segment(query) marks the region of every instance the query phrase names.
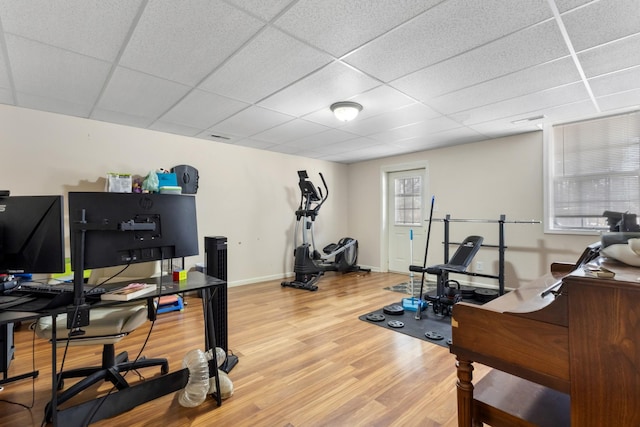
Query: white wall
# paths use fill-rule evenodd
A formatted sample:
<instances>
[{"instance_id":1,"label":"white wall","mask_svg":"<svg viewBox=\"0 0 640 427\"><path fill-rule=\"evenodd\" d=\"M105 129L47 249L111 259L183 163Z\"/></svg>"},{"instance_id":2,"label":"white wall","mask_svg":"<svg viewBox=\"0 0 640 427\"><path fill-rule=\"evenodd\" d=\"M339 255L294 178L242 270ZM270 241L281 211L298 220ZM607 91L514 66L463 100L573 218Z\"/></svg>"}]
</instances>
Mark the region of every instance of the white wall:
<instances>
[{"instance_id":1,"label":"white wall","mask_svg":"<svg viewBox=\"0 0 640 427\"><path fill-rule=\"evenodd\" d=\"M319 186L318 171L324 174L330 188L330 197L316 222L316 241L319 247L347 235L360 240L359 264L385 271L382 254L382 199L381 176L383 170L413 163L427 164L429 179L427 191L436 197L435 219L450 213L453 218L478 219L496 219L504 213L508 220L543 220L542 133L533 133L347 165L257 150L209 141L8 106L0 105L0 145L4 162L0 172L0 189L10 189L13 195L42 194L65 194L69 191L103 191L106 172L125 172L143 175L156 168L187 164L199 169L200 179L197 197L200 256L187 259L187 268L204 261L203 236L223 235L229 238L229 280L231 285L282 277L292 271L294 213L300 196L297 184L297 170L306 169L315 183ZM597 236L573 236L544 234L542 225L506 224L506 286L513 287L543 275L553 261L574 261L585 246L597 240ZM483 235L487 244L498 244L497 225L451 224L452 240L461 240L470 233ZM442 263L443 223L433 222L427 265ZM486 273L497 272L497 252L483 249L475 259L484 262Z\"/></svg>"},{"instance_id":2,"label":"white wall","mask_svg":"<svg viewBox=\"0 0 640 427\"><path fill-rule=\"evenodd\" d=\"M385 238L381 230L382 212L382 198L381 177L383 170L399 165L428 163L428 177L427 193L435 196L434 218L443 219L447 213L454 219L497 219L504 213L507 220L543 220L543 144L541 131L516 136L445 148L354 164L349 166L349 233L360 242L360 262L384 271L387 267L380 250ZM505 224L506 261L505 265L506 287L517 287L548 272L550 264L555 261L574 262L587 245L598 240L598 236L576 236L544 234L543 224ZM486 244L499 244L498 224L452 223L450 229L452 241L460 241L470 234L483 235ZM440 221L432 223L427 265L439 264L444 261L443 245L444 223ZM483 261L484 273L497 274L497 250L482 249L473 261ZM490 279L477 279L476 284L497 285ZM468 277L457 276L459 280L472 280Z\"/></svg>"},{"instance_id":3,"label":"white wall","mask_svg":"<svg viewBox=\"0 0 640 427\"><path fill-rule=\"evenodd\" d=\"M203 236L228 236L229 281L231 285L282 277L293 268L293 228L295 224L294 212L299 202L297 170L306 169L312 181L319 185L318 171L323 173L330 188L330 198L323 207L316 227L316 241L320 247L347 234L348 166L340 164L257 150L209 141L8 106L0 104L0 146L2 150L3 165L0 169L0 189L9 189L12 195L65 194L70 191L103 191L107 172L118 172L145 175L152 170L183 164L191 165L199 170L199 187L197 195L198 228L200 239L200 256L187 259L187 268L204 261Z\"/></svg>"}]
</instances>

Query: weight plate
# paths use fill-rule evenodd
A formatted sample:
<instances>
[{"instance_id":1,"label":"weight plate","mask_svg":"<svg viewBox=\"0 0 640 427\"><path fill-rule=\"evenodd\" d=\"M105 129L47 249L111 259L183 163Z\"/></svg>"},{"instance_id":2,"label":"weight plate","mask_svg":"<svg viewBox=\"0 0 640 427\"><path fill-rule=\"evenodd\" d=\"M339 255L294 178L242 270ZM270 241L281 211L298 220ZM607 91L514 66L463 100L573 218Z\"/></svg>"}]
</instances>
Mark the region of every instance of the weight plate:
<instances>
[{"instance_id":1,"label":"weight plate","mask_svg":"<svg viewBox=\"0 0 640 427\"><path fill-rule=\"evenodd\" d=\"M404 313L404 309L401 305L395 304L391 305L390 305L383 307L383 311L385 314L394 315L401 315Z\"/></svg>"},{"instance_id":2,"label":"weight plate","mask_svg":"<svg viewBox=\"0 0 640 427\"><path fill-rule=\"evenodd\" d=\"M498 297L498 292L494 290L481 288L480 289L476 289L474 293L475 299L481 302L487 302L492 300Z\"/></svg>"},{"instance_id":3,"label":"weight plate","mask_svg":"<svg viewBox=\"0 0 640 427\"><path fill-rule=\"evenodd\" d=\"M376 322L380 322L385 320L385 316L383 314L375 313L371 313L367 315L366 314L366 319L370 321Z\"/></svg>"},{"instance_id":4,"label":"weight plate","mask_svg":"<svg viewBox=\"0 0 640 427\"><path fill-rule=\"evenodd\" d=\"M429 331L425 333L425 335L428 339L435 340L441 340L445 337L441 334L433 331Z\"/></svg>"},{"instance_id":5,"label":"weight plate","mask_svg":"<svg viewBox=\"0 0 640 427\"><path fill-rule=\"evenodd\" d=\"M447 342L448 345L452 345L452 339L448 339Z\"/></svg>"},{"instance_id":6,"label":"weight plate","mask_svg":"<svg viewBox=\"0 0 640 427\"><path fill-rule=\"evenodd\" d=\"M404 323L401 321L393 320L388 322L388 325L393 328L400 328L404 327Z\"/></svg>"},{"instance_id":7,"label":"weight plate","mask_svg":"<svg viewBox=\"0 0 640 427\"><path fill-rule=\"evenodd\" d=\"M464 298L468 299L470 298L474 298L476 288L469 286L462 285L461 287L460 285L460 290L463 297Z\"/></svg>"}]
</instances>

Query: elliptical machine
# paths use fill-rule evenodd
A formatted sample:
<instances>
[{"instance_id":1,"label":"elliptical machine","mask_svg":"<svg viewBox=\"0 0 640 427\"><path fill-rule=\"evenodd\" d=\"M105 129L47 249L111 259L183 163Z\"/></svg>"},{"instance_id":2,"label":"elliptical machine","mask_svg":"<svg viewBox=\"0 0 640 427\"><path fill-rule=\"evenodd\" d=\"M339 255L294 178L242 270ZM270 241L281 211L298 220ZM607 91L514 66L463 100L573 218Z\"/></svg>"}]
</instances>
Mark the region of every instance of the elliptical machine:
<instances>
[{"instance_id":1,"label":"elliptical machine","mask_svg":"<svg viewBox=\"0 0 640 427\"><path fill-rule=\"evenodd\" d=\"M344 273L358 271L370 272L370 269L364 269L356 265L358 253L358 241L349 237L344 237L336 243L332 243L323 248L324 256L316 250L313 229L314 222L322 205L328 199L328 187L322 173L319 173L325 190L324 194L320 187L316 188L308 178L308 173L304 170L298 172L301 197L299 206L295 213L296 217L294 252L294 267L295 279L289 282L285 280L280 284L284 287L292 287L312 291L319 289L316 284L325 271L338 271ZM297 246L300 227L302 228L302 244Z\"/></svg>"}]
</instances>

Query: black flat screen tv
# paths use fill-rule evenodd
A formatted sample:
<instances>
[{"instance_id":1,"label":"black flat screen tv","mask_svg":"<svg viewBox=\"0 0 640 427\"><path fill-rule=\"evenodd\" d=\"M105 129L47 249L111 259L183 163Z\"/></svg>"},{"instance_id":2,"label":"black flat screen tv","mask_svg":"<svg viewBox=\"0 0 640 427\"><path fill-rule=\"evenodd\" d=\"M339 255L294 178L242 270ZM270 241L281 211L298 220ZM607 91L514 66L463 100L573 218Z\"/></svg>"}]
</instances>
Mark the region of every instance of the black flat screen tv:
<instances>
[{"instance_id":1,"label":"black flat screen tv","mask_svg":"<svg viewBox=\"0 0 640 427\"><path fill-rule=\"evenodd\" d=\"M16 274L21 273L60 273L65 271L64 209L63 196L59 195L42 195L40 196L6 196L0 197L0 273Z\"/></svg>"},{"instance_id":2,"label":"black flat screen tv","mask_svg":"<svg viewBox=\"0 0 640 427\"><path fill-rule=\"evenodd\" d=\"M68 196L70 237L71 242L72 268L76 271L79 254L76 250L83 249L81 269L99 268L198 255L198 240L195 196L189 195L88 192L70 192Z\"/></svg>"}]
</instances>

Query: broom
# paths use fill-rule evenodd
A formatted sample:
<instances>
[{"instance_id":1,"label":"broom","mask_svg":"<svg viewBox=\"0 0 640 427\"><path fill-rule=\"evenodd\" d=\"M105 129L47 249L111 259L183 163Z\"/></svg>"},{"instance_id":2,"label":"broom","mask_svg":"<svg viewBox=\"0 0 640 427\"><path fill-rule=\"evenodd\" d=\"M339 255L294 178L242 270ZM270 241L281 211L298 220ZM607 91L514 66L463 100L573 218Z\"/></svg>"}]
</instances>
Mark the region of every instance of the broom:
<instances>
[{"instance_id":1,"label":"broom","mask_svg":"<svg viewBox=\"0 0 640 427\"><path fill-rule=\"evenodd\" d=\"M420 292L418 296L419 300L418 307L416 311L415 318L417 320L421 319L422 303L422 298L423 288L425 276L425 272L430 236L432 220L434 206L435 200L435 196L432 196L431 203L427 234L423 265L422 272L420 287Z\"/></svg>"}]
</instances>

